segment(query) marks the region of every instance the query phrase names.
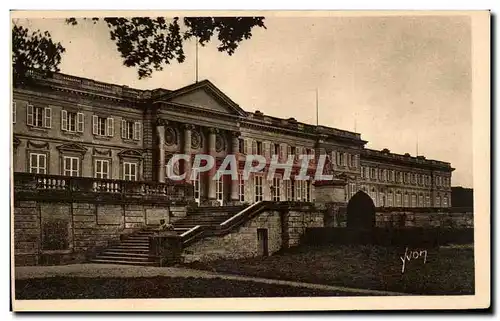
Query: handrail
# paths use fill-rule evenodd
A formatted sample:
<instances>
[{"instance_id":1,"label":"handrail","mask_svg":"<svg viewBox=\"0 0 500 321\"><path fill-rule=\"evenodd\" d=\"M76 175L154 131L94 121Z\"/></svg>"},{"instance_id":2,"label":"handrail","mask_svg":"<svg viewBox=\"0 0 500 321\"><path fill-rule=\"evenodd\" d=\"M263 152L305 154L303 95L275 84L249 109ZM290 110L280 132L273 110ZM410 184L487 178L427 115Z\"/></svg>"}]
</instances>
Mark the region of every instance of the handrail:
<instances>
[{"instance_id":1,"label":"handrail","mask_svg":"<svg viewBox=\"0 0 500 321\"><path fill-rule=\"evenodd\" d=\"M239 217L244 214L251 209L263 203L263 201L259 201L255 203L244 209L238 213L228 219L220 224L220 226L224 226L233 220Z\"/></svg>"},{"instance_id":2,"label":"handrail","mask_svg":"<svg viewBox=\"0 0 500 321\"><path fill-rule=\"evenodd\" d=\"M200 226L202 225L196 225L196 226L181 234L181 235L179 236L184 237L189 234L194 232L196 230L202 227Z\"/></svg>"}]
</instances>

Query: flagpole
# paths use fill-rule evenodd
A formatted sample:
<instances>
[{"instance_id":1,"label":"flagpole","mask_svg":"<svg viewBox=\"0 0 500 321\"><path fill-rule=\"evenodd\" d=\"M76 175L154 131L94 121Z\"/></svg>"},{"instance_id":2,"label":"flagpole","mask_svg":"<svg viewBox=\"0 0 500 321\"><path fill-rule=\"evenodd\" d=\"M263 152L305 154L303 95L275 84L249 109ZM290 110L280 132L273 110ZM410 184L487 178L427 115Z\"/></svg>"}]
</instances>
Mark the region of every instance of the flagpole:
<instances>
[{"instance_id":1,"label":"flagpole","mask_svg":"<svg viewBox=\"0 0 500 321\"><path fill-rule=\"evenodd\" d=\"M196 48L195 59L195 81L197 84L198 80L198 39L199 38L195 37Z\"/></svg>"},{"instance_id":2,"label":"flagpole","mask_svg":"<svg viewBox=\"0 0 500 321\"><path fill-rule=\"evenodd\" d=\"M318 90L316 87L316 126L319 126L319 111L318 94Z\"/></svg>"}]
</instances>

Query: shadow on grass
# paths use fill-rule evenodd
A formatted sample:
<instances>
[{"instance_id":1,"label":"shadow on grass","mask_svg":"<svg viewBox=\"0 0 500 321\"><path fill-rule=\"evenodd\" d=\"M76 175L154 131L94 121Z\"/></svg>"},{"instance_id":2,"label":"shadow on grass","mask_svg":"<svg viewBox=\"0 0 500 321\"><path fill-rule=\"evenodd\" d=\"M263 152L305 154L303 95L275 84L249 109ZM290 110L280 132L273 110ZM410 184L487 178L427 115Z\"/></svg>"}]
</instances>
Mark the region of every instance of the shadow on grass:
<instances>
[{"instance_id":1,"label":"shadow on grass","mask_svg":"<svg viewBox=\"0 0 500 321\"><path fill-rule=\"evenodd\" d=\"M365 245L350 246L346 245L331 245L329 246L301 246L269 257L234 260L220 260L212 262L197 262L184 265L191 268L251 276L348 287L426 295L469 295L474 294L474 261L473 248L444 248L414 249L417 250L427 250L427 257L424 265L423 258L413 259L405 263L405 272L402 273L402 258L406 248Z\"/></svg>"},{"instance_id":2,"label":"shadow on grass","mask_svg":"<svg viewBox=\"0 0 500 321\"><path fill-rule=\"evenodd\" d=\"M139 278L110 278L104 277L96 278L74 277L53 277L39 279L15 280L15 297L19 300L50 299L107 299L130 298L213 298L236 297L304 297L349 296L355 296L356 294L338 291L328 291L274 284L269 284L246 281L225 280L219 278L207 279L190 277L186 278L157 277Z\"/></svg>"}]
</instances>

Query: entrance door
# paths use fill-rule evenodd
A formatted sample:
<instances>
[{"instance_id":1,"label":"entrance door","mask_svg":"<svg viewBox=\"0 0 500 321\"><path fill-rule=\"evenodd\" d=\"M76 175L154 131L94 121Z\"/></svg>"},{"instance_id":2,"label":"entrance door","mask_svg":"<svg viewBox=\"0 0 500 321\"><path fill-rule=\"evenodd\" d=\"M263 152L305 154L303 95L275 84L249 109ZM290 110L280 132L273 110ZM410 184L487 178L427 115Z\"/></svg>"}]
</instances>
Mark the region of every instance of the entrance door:
<instances>
[{"instance_id":1,"label":"entrance door","mask_svg":"<svg viewBox=\"0 0 500 321\"><path fill-rule=\"evenodd\" d=\"M268 248L268 230L266 229L257 229L258 250L258 255L261 256L267 256L269 255Z\"/></svg>"},{"instance_id":2,"label":"entrance door","mask_svg":"<svg viewBox=\"0 0 500 321\"><path fill-rule=\"evenodd\" d=\"M195 201L199 206L200 202L200 174L198 169L193 169L194 179L193 183L194 193L194 199Z\"/></svg>"},{"instance_id":3,"label":"entrance door","mask_svg":"<svg viewBox=\"0 0 500 321\"><path fill-rule=\"evenodd\" d=\"M219 206L223 206L223 176L221 176L216 182L216 198L219 204Z\"/></svg>"}]
</instances>

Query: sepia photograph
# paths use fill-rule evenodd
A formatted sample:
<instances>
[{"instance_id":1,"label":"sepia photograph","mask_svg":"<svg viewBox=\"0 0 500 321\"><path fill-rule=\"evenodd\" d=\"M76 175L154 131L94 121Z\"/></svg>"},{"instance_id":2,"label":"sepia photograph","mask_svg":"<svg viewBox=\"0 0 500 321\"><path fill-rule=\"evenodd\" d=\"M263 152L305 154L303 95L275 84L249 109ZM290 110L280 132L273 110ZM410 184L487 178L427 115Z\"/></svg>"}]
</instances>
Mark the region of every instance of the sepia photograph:
<instances>
[{"instance_id":1,"label":"sepia photograph","mask_svg":"<svg viewBox=\"0 0 500 321\"><path fill-rule=\"evenodd\" d=\"M229 12L91 11L11 11L11 145L10 150L12 303L14 311L67 310L233 310L260 311L267 310L464 309L489 307L490 301L490 129L489 108L490 11L295 11Z\"/></svg>"}]
</instances>

